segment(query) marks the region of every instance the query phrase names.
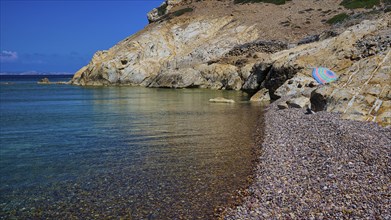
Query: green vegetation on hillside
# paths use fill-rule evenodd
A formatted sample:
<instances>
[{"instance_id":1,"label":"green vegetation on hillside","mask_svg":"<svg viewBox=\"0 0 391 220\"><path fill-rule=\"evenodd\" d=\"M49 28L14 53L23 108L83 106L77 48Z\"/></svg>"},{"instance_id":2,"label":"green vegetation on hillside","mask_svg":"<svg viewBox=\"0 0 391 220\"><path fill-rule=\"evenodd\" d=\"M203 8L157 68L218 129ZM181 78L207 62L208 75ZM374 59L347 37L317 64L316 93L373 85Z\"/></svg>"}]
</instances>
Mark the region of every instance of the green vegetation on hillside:
<instances>
[{"instance_id":1,"label":"green vegetation on hillside","mask_svg":"<svg viewBox=\"0 0 391 220\"><path fill-rule=\"evenodd\" d=\"M342 5L346 8L350 9L365 8L372 8L373 6L378 5L380 4L380 0L343 0L341 4ZM389 1L390 0L385 0L385 2Z\"/></svg>"},{"instance_id":2,"label":"green vegetation on hillside","mask_svg":"<svg viewBox=\"0 0 391 220\"><path fill-rule=\"evenodd\" d=\"M341 14L336 15L327 21L328 24L334 24L339 23L343 21L348 18L349 18L349 15L345 13L341 13Z\"/></svg>"},{"instance_id":3,"label":"green vegetation on hillside","mask_svg":"<svg viewBox=\"0 0 391 220\"><path fill-rule=\"evenodd\" d=\"M160 21L163 20L171 19L182 15L186 13L194 11L194 9L192 8L183 8L172 12L170 12L167 14L162 15L158 20ZM158 9L158 14L159 12L159 7ZM166 10L166 7L163 9Z\"/></svg>"},{"instance_id":4,"label":"green vegetation on hillside","mask_svg":"<svg viewBox=\"0 0 391 220\"><path fill-rule=\"evenodd\" d=\"M292 1L290 0L234 0L235 5L236 4L253 3L262 3L260 2L269 3L280 5L284 4L288 1Z\"/></svg>"},{"instance_id":5,"label":"green vegetation on hillside","mask_svg":"<svg viewBox=\"0 0 391 220\"><path fill-rule=\"evenodd\" d=\"M172 12L172 15L176 17L179 16L180 16L188 12L192 12L193 10L193 8L185 8Z\"/></svg>"}]
</instances>

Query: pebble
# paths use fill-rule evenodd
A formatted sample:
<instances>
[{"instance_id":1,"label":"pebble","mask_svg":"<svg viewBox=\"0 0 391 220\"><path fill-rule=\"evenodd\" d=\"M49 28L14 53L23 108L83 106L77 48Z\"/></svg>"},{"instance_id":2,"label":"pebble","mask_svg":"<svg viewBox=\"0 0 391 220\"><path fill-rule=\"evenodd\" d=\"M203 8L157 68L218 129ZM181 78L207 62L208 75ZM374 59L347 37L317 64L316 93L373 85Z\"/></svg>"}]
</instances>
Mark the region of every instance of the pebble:
<instances>
[{"instance_id":1,"label":"pebble","mask_svg":"<svg viewBox=\"0 0 391 220\"><path fill-rule=\"evenodd\" d=\"M227 208L223 219L391 219L391 209L389 181L391 177L389 168L391 159L391 128L384 128L374 123L346 120L342 120L338 114L325 112L319 112L315 114L306 114L304 109L278 109L278 101L267 107L264 117L263 128L258 129L260 138L257 144L261 153L258 159L258 164L254 170L254 181L248 190L250 193L243 199L243 203L236 208ZM258 205L249 207L245 205L250 201L257 201ZM260 213L254 217L249 213Z\"/></svg>"}]
</instances>

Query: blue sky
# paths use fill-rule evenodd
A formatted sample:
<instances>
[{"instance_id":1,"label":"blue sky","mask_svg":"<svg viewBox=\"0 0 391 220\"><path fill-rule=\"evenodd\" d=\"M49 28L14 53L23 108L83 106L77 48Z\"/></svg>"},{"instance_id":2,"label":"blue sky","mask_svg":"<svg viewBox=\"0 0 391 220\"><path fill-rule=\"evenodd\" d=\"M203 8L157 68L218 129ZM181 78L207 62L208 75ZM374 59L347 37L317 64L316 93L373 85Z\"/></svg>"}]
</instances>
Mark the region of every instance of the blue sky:
<instances>
[{"instance_id":1,"label":"blue sky","mask_svg":"<svg viewBox=\"0 0 391 220\"><path fill-rule=\"evenodd\" d=\"M88 0L63 0L0 0L0 28L1 32L0 39L0 72L36 71L41 72L68 72L73 73L88 63L95 51L108 49L124 38L144 28L148 23L146 16L147 12L160 5L164 0L146 0L142 1L132 0L113 1L107 0L96 1Z\"/></svg>"}]
</instances>

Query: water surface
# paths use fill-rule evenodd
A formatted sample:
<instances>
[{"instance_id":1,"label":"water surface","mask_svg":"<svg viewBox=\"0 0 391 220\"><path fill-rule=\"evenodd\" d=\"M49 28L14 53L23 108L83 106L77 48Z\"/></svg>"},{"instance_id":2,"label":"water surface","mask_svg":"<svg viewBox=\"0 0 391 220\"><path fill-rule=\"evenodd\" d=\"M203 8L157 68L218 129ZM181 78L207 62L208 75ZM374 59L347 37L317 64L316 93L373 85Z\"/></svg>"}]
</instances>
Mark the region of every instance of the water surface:
<instances>
[{"instance_id":1,"label":"water surface","mask_svg":"<svg viewBox=\"0 0 391 220\"><path fill-rule=\"evenodd\" d=\"M110 87L90 88L65 85L39 85L35 83L42 77L9 77L1 76L0 95L0 175L0 218L5 219L9 218L90 219L124 218L133 219L211 219L216 207L227 205L235 191L246 184L246 178L251 172L251 167L253 139L252 132L261 112L260 106L248 104L248 97L245 93L232 91L217 91L197 89L156 89L136 87ZM236 100L236 104L223 104L209 103L208 99L220 96ZM66 79L52 77L51 81Z\"/></svg>"}]
</instances>

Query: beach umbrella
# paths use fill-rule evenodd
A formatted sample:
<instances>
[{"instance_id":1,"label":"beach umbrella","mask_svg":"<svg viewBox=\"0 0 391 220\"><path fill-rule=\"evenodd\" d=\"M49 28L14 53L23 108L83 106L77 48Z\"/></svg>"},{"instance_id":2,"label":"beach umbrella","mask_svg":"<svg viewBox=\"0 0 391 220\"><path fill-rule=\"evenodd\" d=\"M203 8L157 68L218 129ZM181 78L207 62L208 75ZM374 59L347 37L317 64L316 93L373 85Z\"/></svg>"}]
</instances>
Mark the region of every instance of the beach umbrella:
<instances>
[{"instance_id":1,"label":"beach umbrella","mask_svg":"<svg viewBox=\"0 0 391 220\"><path fill-rule=\"evenodd\" d=\"M338 77L334 72L326 68L320 67L316 68L313 68L312 73L313 78L318 82L318 83L323 84L329 83L335 81Z\"/></svg>"}]
</instances>

